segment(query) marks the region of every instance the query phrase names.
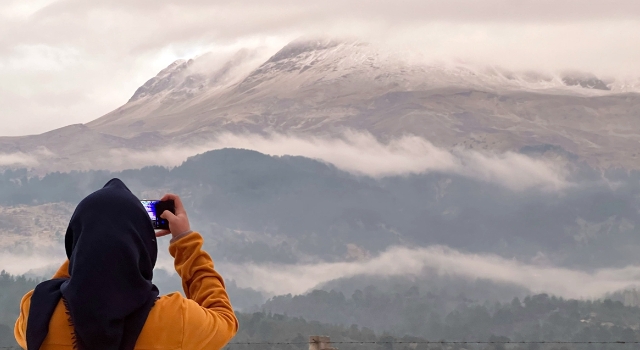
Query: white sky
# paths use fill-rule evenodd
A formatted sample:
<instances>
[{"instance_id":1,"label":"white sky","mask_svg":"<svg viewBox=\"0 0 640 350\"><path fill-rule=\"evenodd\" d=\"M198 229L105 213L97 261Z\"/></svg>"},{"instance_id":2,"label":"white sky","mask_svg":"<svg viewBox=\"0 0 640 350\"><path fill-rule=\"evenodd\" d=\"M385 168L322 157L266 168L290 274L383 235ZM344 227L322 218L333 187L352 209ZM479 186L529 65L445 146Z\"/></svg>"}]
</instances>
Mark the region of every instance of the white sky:
<instances>
[{"instance_id":1,"label":"white sky","mask_svg":"<svg viewBox=\"0 0 640 350\"><path fill-rule=\"evenodd\" d=\"M188 58L206 51L227 51L246 46L267 46L275 50L300 35L353 36L422 53L431 58L443 60L462 60L514 69L527 69L547 71L582 70L603 76L634 79L640 76L640 0L335 0L313 1L275 0L239 0L235 1L203 0L1 0L0 6L0 135L19 135L43 132L70 124L90 121L124 104L139 86L177 58Z\"/></svg>"}]
</instances>

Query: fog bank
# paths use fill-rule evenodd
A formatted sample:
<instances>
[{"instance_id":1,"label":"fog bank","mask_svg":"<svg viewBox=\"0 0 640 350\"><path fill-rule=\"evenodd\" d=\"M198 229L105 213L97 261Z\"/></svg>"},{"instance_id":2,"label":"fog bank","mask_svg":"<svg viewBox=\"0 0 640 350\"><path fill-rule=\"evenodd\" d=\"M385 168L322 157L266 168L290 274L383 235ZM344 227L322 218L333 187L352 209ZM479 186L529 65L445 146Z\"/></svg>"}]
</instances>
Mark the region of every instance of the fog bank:
<instances>
[{"instance_id":1,"label":"fog bank","mask_svg":"<svg viewBox=\"0 0 640 350\"><path fill-rule=\"evenodd\" d=\"M609 293L640 285L640 266L629 266L617 269L613 268L599 269L590 272L507 259L491 254L470 254L443 246L432 246L423 248L392 247L379 255L362 261L289 265L277 264L232 264L224 262L216 262L216 267L226 279L235 280L238 287L255 289L270 295L293 294L302 294L322 284L336 279L360 276L406 276L424 278L431 276L448 276L466 278L472 280L481 279L510 284L528 289L535 293L546 293L567 298L590 299L602 298ZM2 251L0 258L0 270L5 270L13 274L30 273L35 276L41 271L45 278L65 260L64 253L48 254L18 255ZM168 242L160 241L157 267L174 273L173 260L168 253Z\"/></svg>"},{"instance_id":2,"label":"fog bank","mask_svg":"<svg viewBox=\"0 0 640 350\"><path fill-rule=\"evenodd\" d=\"M236 148L249 149L276 156L290 155L307 157L324 161L353 174L378 177L435 172L451 173L487 182L495 183L517 191L528 189L534 187L546 190L560 190L570 185L566 179L566 173L561 167L552 163L513 152L498 154L461 149L449 150L435 146L427 140L414 136L406 136L383 143L370 134L358 132L346 132L340 138L304 137L276 134L266 136L251 134L239 134L225 133L218 136L214 142L188 147L173 147L169 146L158 149L145 151L132 151L124 149L111 150L103 162L110 163L110 169L154 165L177 166L190 156L212 150L226 148Z\"/></svg>"},{"instance_id":3,"label":"fog bank","mask_svg":"<svg viewBox=\"0 0 640 350\"><path fill-rule=\"evenodd\" d=\"M33 166L38 164L37 160L34 156L26 154L21 152L15 153L0 153L0 166Z\"/></svg>"},{"instance_id":4,"label":"fog bank","mask_svg":"<svg viewBox=\"0 0 640 350\"><path fill-rule=\"evenodd\" d=\"M233 278L241 287L250 287L274 294L302 294L320 284L339 278L346 278L361 275L390 276L422 276L431 274L456 276L472 279L483 279L525 287L535 293L547 293L568 298L599 298L610 292L621 290L640 283L640 266L630 266L619 269L600 269L590 272L526 263L515 260L510 260L488 254L467 254L444 246L433 246L424 248L414 249L403 247L394 247L377 256L365 261L354 262L323 263L300 265L251 264L235 265L225 265L221 267L229 278Z\"/></svg>"}]
</instances>

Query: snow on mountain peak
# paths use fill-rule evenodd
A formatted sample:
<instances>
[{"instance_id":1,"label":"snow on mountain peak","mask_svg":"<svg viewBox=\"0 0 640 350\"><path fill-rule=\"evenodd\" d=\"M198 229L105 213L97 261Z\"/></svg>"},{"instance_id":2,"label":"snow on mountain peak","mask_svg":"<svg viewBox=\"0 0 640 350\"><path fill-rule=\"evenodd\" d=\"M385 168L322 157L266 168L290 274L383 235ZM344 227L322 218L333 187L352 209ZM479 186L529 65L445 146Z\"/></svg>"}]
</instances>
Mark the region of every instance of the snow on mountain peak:
<instances>
[{"instance_id":1,"label":"snow on mountain peak","mask_svg":"<svg viewBox=\"0 0 640 350\"><path fill-rule=\"evenodd\" d=\"M173 87L175 85L176 81L180 79L180 73L187 68L191 60L187 61L181 59L173 62L169 66L162 70L154 77L149 80L143 85L137 89L129 101L132 102L150 95L153 95Z\"/></svg>"},{"instance_id":2,"label":"snow on mountain peak","mask_svg":"<svg viewBox=\"0 0 640 350\"><path fill-rule=\"evenodd\" d=\"M618 93L640 91L640 80L614 81L583 74L576 75L510 71L499 67L484 67L461 63L436 63L362 42L339 40L298 40L284 47L277 53L242 50L233 54L209 53L187 61L176 61L142 86L127 104L87 125L86 140L108 135L103 144L123 143L151 145L151 135L162 142L208 143L223 132L255 134L339 135L346 130L364 131L384 140L409 134L424 137L440 147L463 147L514 152L527 145L549 144L603 164L640 164L636 154L620 150L632 149L637 141L633 136L640 128L637 116L640 95Z\"/></svg>"},{"instance_id":3,"label":"snow on mountain peak","mask_svg":"<svg viewBox=\"0 0 640 350\"><path fill-rule=\"evenodd\" d=\"M242 49L231 55L217 55L210 52L189 60L177 60L161 71L135 91L129 102L133 102L148 97L162 97L174 100L182 100L214 88L225 87L236 82L241 79L264 60L264 55L260 49Z\"/></svg>"},{"instance_id":4,"label":"snow on mountain peak","mask_svg":"<svg viewBox=\"0 0 640 350\"><path fill-rule=\"evenodd\" d=\"M286 45L267 61L267 63L279 61L296 57L302 54L320 50L324 50L338 46L342 42L331 39L317 39L313 40L305 39L298 39Z\"/></svg>"},{"instance_id":5,"label":"snow on mountain peak","mask_svg":"<svg viewBox=\"0 0 640 350\"><path fill-rule=\"evenodd\" d=\"M632 82L605 81L591 74L580 73L548 74L525 72L515 72L493 67L483 68L471 65L455 64L434 64L419 60L407 61L401 53L385 50L371 44L357 40L313 39L304 38L291 42L269 58L264 51L244 49L232 55L205 54L193 59L175 61L138 89L128 102L134 102L144 98L168 99L168 102L185 101L196 96L237 88L239 92L260 89L265 93L274 93L283 96L305 87L317 90L331 83L334 90L319 95L348 93L348 89L393 91L397 89L410 91L452 86L491 91L520 90L575 94L600 94L610 92L621 92L638 91L640 83Z\"/></svg>"}]
</instances>

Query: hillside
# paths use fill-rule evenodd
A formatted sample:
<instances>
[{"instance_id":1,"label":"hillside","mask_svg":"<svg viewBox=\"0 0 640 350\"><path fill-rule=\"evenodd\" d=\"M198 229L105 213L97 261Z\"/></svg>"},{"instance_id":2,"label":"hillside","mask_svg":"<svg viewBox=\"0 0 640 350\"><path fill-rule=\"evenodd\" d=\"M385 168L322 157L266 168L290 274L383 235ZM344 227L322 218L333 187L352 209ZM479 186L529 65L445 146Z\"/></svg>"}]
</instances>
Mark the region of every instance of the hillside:
<instances>
[{"instance_id":1,"label":"hillside","mask_svg":"<svg viewBox=\"0 0 640 350\"><path fill-rule=\"evenodd\" d=\"M560 191L541 191L536 188L515 192L502 186L457 175L436 172L410 176L392 176L380 179L351 175L324 163L301 157L274 157L247 150L226 149L208 152L191 158L177 168L150 167L119 172L96 171L49 174L43 177L28 177L26 171L8 171L0 176L0 205L5 207L1 212L40 212L35 218L50 217L51 225L42 220L45 229L60 233L73 205L113 177L121 177L140 197L155 198L167 191L179 193L185 198L194 227L208 236L207 243L218 258L235 263L269 263L291 264L324 261L358 261L377 256L392 246L423 247L441 245L466 252L497 254L508 259L581 268L623 267L630 264L639 264L640 241L635 230L640 224L639 173L613 172L602 174L584 169L580 176L572 179L572 185ZM25 244L31 240L37 227L30 216L19 228L2 227L0 247L14 249L17 235L23 235ZM60 202L71 203L60 205L46 205ZM20 215L11 218L20 223Z\"/></svg>"},{"instance_id":2,"label":"hillside","mask_svg":"<svg viewBox=\"0 0 640 350\"><path fill-rule=\"evenodd\" d=\"M60 238L75 203L113 177L120 177L139 197L156 198L168 190L183 195L194 228L203 233L206 247L227 279L229 292L237 307L261 313L240 315L245 325L237 341L270 341L297 342L312 333L323 332L335 339L349 341L391 339L460 339L485 341L489 339L588 341L638 340L639 308L612 301L575 300L534 293L546 289L598 298L637 282L639 240L635 230L640 223L640 174L634 171L601 171L584 167L570 177L571 185L557 192L533 188L516 192L498 184L443 172L375 178L352 175L323 162L302 157L275 157L248 150L226 149L203 153L174 168L152 167L113 172L103 171L53 173L33 178L26 169L0 173L0 261L5 267L18 252L25 259L18 262L27 265L32 257L46 259L52 248L61 245ZM283 281L283 275L292 286L318 280L313 292L297 295L279 295L260 306L270 287ZM179 282L162 269L156 270L155 280L164 292L179 289ZM6 284L28 289L34 282L5 275L0 276ZM16 297L3 294L10 311L3 311L5 324L11 319ZM331 269L356 271L339 280L331 280ZM633 302L632 291L611 294L613 299ZM425 263L416 270L405 270L417 255ZM531 284L518 278L500 280L501 275L513 274L538 283ZM0 325L0 334L7 334L7 326ZM576 269L568 274L561 267Z\"/></svg>"},{"instance_id":3,"label":"hillside","mask_svg":"<svg viewBox=\"0 0 640 350\"><path fill-rule=\"evenodd\" d=\"M202 146L225 132L244 135L280 133L303 136L340 137L347 130L367 132L384 141L407 135L418 135L445 149L464 148L494 152L519 151L527 147L550 146L578 157L597 167L622 167L633 169L640 167L640 158L635 151L640 133L640 95L634 86L604 81L587 74L562 77L535 73L514 73L495 68L481 69L463 66L428 64L401 58L400 54L392 53L359 41L299 40L291 43L266 60L256 51L242 50L223 62L211 55L173 63L138 89L127 103L108 114L84 125L73 125L40 135L0 139L0 153L34 156L29 164L43 171L118 167L113 150L153 150L159 147Z\"/></svg>"},{"instance_id":4,"label":"hillside","mask_svg":"<svg viewBox=\"0 0 640 350\"><path fill-rule=\"evenodd\" d=\"M365 347L369 349L426 350L442 345L420 344L426 341L491 341L495 342L516 341L544 341L613 342L617 341L636 342L640 337L638 327L640 320L640 309L609 300L591 302L551 297L545 294L527 296L521 300L516 298L508 303L485 305L466 301L461 297L455 310L442 314L439 306L442 296L422 293L416 286L397 293L383 293L370 286L364 290L358 290L348 297L336 292L315 291L305 296L280 296L272 299L263 306L266 311L250 313L237 313L241 328L227 349L255 349L257 345L262 349L306 349L309 335L329 335L333 342L352 342L337 345L342 349L357 350ZM0 346L16 346L12 334L12 327L18 315L17 306L21 296L36 285L33 281L0 273ZM245 343L295 343L291 344L269 344L251 345ZM531 345L516 345L515 349L527 349ZM273 313L278 309L285 310L289 314ZM600 349L614 349L613 345L601 346ZM498 344L486 349L500 349ZM573 349L583 349L578 345L573 345Z\"/></svg>"},{"instance_id":5,"label":"hillside","mask_svg":"<svg viewBox=\"0 0 640 350\"><path fill-rule=\"evenodd\" d=\"M351 295L317 290L302 296L278 296L268 301L263 307L264 312L277 313L323 322L331 322L343 325L355 324L380 332L389 332L393 334L418 336L430 339L462 339L479 341L486 340L493 336L502 336L517 341L533 340L562 341L636 341L640 324L640 309L607 299L603 301L590 301L566 300L544 294L527 296L521 300L516 298L506 303L476 303L468 301L461 294L454 310L443 312L442 303L452 298L431 293L421 293L420 288L413 287L393 293L382 293L372 285L362 290L357 290Z\"/></svg>"}]
</instances>

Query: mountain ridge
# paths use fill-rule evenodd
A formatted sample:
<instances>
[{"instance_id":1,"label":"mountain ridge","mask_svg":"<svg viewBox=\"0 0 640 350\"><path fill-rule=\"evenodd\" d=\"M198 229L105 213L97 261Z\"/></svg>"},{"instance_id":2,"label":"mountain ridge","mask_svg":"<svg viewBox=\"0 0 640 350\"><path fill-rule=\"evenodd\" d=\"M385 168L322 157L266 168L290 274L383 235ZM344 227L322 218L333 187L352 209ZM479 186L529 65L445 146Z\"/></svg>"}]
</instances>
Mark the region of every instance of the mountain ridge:
<instances>
[{"instance_id":1,"label":"mountain ridge","mask_svg":"<svg viewBox=\"0 0 640 350\"><path fill-rule=\"evenodd\" d=\"M476 70L462 66L428 65L413 63L365 42L319 39L294 41L269 57L256 50L243 49L227 58L206 54L194 59L175 61L137 89L127 103L102 117L77 127L77 137L70 137L66 127L40 135L0 139L0 154L16 152L30 153L44 146L70 169L91 169L90 159L116 148L143 150L161 146L206 143L226 132L238 134L285 134L302 136L339 137L347 130L369 133L383 142L406 135L417 135L442 148L464 147L499 153L548 144L575 155L594 166L640 169L640 157L625 150L636 149L640 135L640 93L620 91L618 83L608 83L592 75L573 73L562 78L530 73L516 74L498 69ZM71 162L64 161L70 157L78 158ZM51 133L60 135L52 139Z\"/></svg>"}]
</instances>

